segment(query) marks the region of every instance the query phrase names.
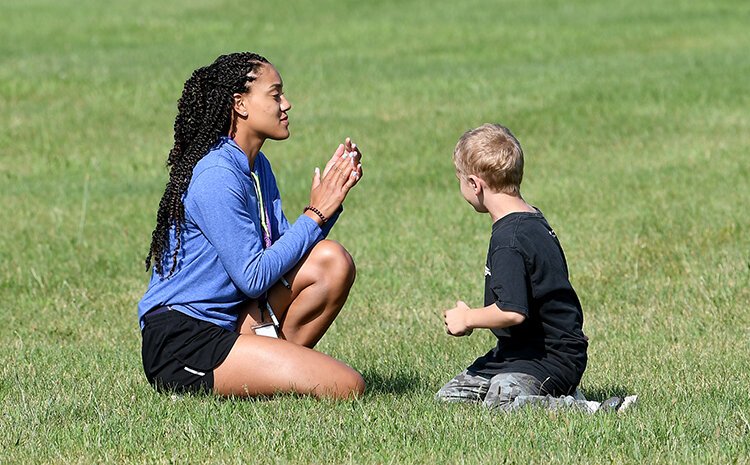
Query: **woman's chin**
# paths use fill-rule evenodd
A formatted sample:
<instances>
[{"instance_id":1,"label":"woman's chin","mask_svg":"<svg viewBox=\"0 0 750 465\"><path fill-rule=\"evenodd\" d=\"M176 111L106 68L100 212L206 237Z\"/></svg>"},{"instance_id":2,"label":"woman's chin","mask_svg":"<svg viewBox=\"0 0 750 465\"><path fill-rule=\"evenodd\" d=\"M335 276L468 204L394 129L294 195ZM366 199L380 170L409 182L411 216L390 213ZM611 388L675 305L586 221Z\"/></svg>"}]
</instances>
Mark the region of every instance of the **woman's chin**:
<instances>
[{"instance_id":1,"label":"woman's chin","mask_svg":"<svg viewBox=\"0 0 750 465\"><path fill-rule=\"evenodd\" d=\"M269 136L269 139L276 140L284 140L290 137L290 132L288 129L284 129L286 130L281 131Z\"/></svg>"}]
</instances>

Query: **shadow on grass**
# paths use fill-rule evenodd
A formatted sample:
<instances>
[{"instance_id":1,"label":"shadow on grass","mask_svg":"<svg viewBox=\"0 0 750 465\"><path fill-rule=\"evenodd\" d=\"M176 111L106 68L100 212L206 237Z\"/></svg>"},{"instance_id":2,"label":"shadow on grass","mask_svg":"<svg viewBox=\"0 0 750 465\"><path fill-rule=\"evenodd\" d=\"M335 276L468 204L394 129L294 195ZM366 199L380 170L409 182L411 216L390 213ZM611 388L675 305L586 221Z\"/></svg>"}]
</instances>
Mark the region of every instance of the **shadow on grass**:
<instances>
[{"instance_id":1,"label":"shadow on grass","mask_svg":"<svg viewBox=\"0 0 750 465\"><path fill-rule=\"evenodd\" d=\"M413 372L406 372L402 371L395 373L383 374L372 371L364 371L362 375L365 381L367 387L367 391L385 394L400 394L408 392L412 392L418 390L422 387L422 381L418 374Z\"/></svg>"},{"instance_id":2,"label":"shadow on grass","mask_svg":"<svg viewBox=\"0 0 750 465\"><path fill-rule=\"evenodd\" d=\"M615 396L623 398L630 395L636 394L625 386L621 385L613 385L609 386L599 386L580 388L587 400L591 400L601 402Z\"/></svg>"}]
</instances>

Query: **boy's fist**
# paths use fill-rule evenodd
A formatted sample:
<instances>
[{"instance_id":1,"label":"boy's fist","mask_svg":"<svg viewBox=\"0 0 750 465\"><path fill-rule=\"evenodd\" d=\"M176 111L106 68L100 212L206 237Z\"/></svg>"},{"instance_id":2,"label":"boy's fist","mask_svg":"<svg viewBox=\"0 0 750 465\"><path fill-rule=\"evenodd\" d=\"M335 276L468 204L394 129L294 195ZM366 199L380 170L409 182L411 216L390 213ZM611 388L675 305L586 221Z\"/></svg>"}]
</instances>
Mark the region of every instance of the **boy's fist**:
<instances>
[{"instance_id":1,"label":"boy's fist","mask_svg":"<svg viewBox=\"0 0 750 465\"><path fill-rule=\"evenodd\" d=\"M464 301L457 301L456 306L454 308L444 311L444 323L447 334L454 336L467 336L471 334L473 330L469 327L468 318L470 309Z\"/></svg>"}]
</instances>

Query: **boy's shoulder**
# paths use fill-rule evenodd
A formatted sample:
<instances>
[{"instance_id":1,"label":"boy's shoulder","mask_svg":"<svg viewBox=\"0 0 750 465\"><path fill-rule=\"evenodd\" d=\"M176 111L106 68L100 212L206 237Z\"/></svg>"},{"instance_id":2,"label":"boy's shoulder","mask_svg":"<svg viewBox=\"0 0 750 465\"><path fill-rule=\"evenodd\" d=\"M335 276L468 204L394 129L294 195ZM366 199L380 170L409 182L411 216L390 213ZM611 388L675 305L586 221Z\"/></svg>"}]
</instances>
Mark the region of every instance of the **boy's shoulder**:
<instances>
[{"instance_id":1,"label":"boy's shoulder","mask_svg":"<svg viewBox=\"0 0 750 465\"><path fill-rule=\"evenodd\" d=\"M493 224L491 240L492 245L498 247L522 247L530 242L535 242L541 239L545 239L551 236L554 237L554 232L549 225L541 212L515 212L502 217Z\"/></svg>"},{"instance_id":2,"label":"boy's shoulder","mask_svg":"<svg viewBox=\"0 0 750 465\"><path fill-rule=\"evenodd\" d=\"M492 236L490 242L490 254L494 254L503 249L510 249L521 255L527 263L534 263L542 257L559 256L562 251L557 236L541 212L533 213L520 212L507 215L496 222L493 226Z\"/></svg>"}]
</instances>

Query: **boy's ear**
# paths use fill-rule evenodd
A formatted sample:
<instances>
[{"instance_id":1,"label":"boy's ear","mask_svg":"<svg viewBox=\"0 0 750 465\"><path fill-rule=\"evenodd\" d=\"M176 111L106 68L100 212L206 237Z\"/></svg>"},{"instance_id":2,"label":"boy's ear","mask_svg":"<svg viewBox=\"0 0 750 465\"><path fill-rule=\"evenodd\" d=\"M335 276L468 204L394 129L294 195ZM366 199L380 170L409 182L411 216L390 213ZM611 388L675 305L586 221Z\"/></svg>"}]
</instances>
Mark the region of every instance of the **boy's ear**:
<instances>
[{"instance_id":1,"label":"boy's ear","mask_svg":"<svg viewBox=\"0 0 750 465\"><path fill-rule=\"evenodd\" d=\"M233 93L233 108L236 113L244 117L248 116L248 111L245 104L245 100L243 94L237 93Z\"/></svg>"},{"instance_id":2,"label":"boy's ear","mask_svg":"<svg viewBox=\"0 0 750 465\"><path fill-rule=\"evenodd\" d=\"M467 180L470 186L474 191L475 195L477 195L481 193L483 189L484 185L484 182L478 177L474 175L469 175Z\"/></svg>"}]
</instances>

